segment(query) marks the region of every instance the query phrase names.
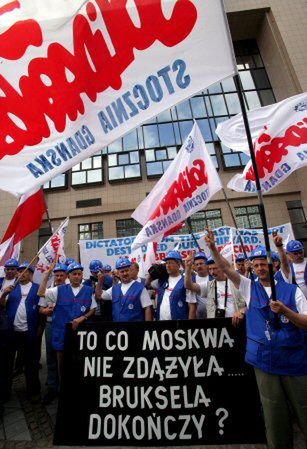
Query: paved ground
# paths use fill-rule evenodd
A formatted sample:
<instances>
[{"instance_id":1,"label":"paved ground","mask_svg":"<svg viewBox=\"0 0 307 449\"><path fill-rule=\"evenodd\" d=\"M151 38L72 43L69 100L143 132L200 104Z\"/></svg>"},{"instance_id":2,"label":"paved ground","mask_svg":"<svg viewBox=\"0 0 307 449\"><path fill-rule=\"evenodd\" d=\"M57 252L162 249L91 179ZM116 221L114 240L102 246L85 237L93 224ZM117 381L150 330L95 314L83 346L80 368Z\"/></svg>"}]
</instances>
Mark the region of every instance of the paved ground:
<instances>
[{"instance_id":1,"label":"paved ground","mask_svg":"<svg viewBox=\"0 0 307 449\"><path fill-rule=\"evenodd\" d=\"M14 380L14 390L11 400L6 404L4 417L2 424L0 421L0 449L31 449L56 448L59 446L53 446L52 443L57 407L57 400L47 407L42 406L41 404L33 405L26 399L24 387L24 378L22 374ZM266 446L260 445L225 445L223 446L202 446L202 448L211 449L266 449ZM43 387L43 395L45 392L46 370L44 357L45 351L43 347L42 352L42 360L43 368L40 372L41 384ZM296 431L296 439L294 449L307 449L304 443L302 436ZM64 449L68 449L68 447L60 446ZM198 449L197 445L192 448ZM188 447L181 447L184 449Z\"/></svg>"}]
</instances>

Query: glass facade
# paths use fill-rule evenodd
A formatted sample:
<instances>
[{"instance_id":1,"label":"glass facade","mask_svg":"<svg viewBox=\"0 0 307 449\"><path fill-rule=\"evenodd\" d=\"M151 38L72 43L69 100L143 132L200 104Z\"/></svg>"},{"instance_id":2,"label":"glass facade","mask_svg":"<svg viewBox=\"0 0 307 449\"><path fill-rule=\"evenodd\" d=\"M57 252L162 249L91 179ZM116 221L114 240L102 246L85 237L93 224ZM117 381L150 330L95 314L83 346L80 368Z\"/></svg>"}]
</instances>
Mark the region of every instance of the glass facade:
<instances>
[{"instance_id":1,"label":"glass facade","mask_svg":"<svg viewBox=\"0 0 307 449\"><path fill-rule=\"evenodd\" d=\"M122 237L133 236L137 235L142 228L142 226L138 222L131 218L127 218L127 219L116 220L116 225L117 237Z\"/></svg>"},{"instance_id":2,"label":"glass facade","mask_svg":"<svg viewBox=\"0 0 307 449\"><path fill-rule=\"evenodd\" d=\"M259 208L259 206L255 205L252 206L236 207L235 210L237 224L239 228L251 229L254 228L261 228L262 226L261 218Z\"/></svg>"}]
</instances>

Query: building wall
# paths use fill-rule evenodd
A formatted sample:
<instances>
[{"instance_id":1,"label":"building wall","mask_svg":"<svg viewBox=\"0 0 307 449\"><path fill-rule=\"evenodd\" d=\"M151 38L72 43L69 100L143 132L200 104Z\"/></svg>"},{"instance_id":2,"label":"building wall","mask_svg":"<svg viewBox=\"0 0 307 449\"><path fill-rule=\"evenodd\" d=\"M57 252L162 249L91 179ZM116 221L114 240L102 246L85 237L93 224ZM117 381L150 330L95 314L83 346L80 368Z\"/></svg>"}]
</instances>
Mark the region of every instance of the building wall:
<instances>
[{"instance_id":1,"label":"building wall","mask_svg":"<svg viewBox=\"0 0 307 449\"><path fill-rule=\"evenodd\" d=\"M277 101L307 90L307 63L306 59L307 37L306 17L307 3L301 0L225 0L233 40L255 38L257 42ZM66 216L70 216L69 230L66 239L66 253L72 257L78 257L78 225L103 221L105 238L116 236L116 220L130 217L133 211L153 187L158 179L147 179L145 157L141 154L142 180L125 182L111 185L107 180L107 171L106 160L104 160L105 183L101 185L71 188L61 191L51 191L45 194L52 225L55 229ZM265 202L269 225L272 226L284 223L290 220L285 201L301 200L307 217L307 168L300 170L292 175L277 188L265 196ZM0 238L4 233L17 205L17 199L0 191ZM248 195L227 191L234 207L257 204L256 195ZM224 224L231 224L231 218L222 194L218 193L206 209L222 209ZM36 232L24 241L22 259L29 259L38 248L38 233ZM96 207L76 208L76 201L101 197L103 205ZM224 186L235 172L219 170ZM42 227L47 228L49 223L45 219Z\"/></svg>"}]
</instances>

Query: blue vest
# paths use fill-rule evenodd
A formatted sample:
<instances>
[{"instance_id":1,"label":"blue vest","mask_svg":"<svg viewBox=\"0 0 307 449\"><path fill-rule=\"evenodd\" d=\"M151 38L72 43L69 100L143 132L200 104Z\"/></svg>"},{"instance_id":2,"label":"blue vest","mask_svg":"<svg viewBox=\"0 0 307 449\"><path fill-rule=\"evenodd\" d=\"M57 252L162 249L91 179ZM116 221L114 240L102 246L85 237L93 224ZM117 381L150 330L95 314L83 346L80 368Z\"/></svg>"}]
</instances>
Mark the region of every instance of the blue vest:
<instances>
[{"instance_id":1,"label":"blue vest","mask_svg":"<svg viewBox=\"0 0 307 449\"><path fill-rule=\"evenodd\" d=\"M4 281L4 278L0 278L0 290L2 286Z\"/></svg>"},{"instance_id":2,"label":"blue vest","mask_svg":"<svg viewBox=\"0 0 307 449\"><path fill-rule=\"evenodd\" d=\"M66 328L66 324L81 316L85 315L91 308L93 289L90 287L83 285L78 294L74 296L72 288L70 284L65 284L57 287L58 289L57 300L53 314L52 321L52 345L55 350L64 350L64 343Z\"/></svg>"},{"instance_id":3,"label":"blue vest","mask_svg":"<svg viewBox=\"0 0 307 449\"><path fill-rule=\"evenodd\" d=\"M121 284L117 284L113 286L112 291L112 311L113 321L119 322L136 321L144 321L145 317L145 313L140 300L144 285L136 281L134 281L127 291L124 296L121 289Z\"/></svg>"},{"instance_id":4,"label":"blue vest","mask_svg":"<svg viewBox=\"0 0 307 449\"><path fill-rule=\"evenodd\" d=\"M284 279L283 275L282 274L281 269L279 269L274 275L274 277L275 281L280 282L287 282Z\"/></svg>"},{"instance_id":5,"label":"blue vest","mask_svg":"<svg viewBox=\"0 0 307 449\"><path fill-rule=\"evenodd\" d=\"M279 319L279 325L277 330L275 322L275 315L271 310L269 306L269 298L260 282L252 282L251 287L251 299L246 316L247 320L247 344L246 361L250 364L270 374L296 376L307 375L307 334L289 321L284 315L278 315ZM297 312L295 297L297 287L284 282L278 282L276 285L276 296L290 309Z\"/></svg>"},{"instance_id":6,"label":"blue vest","mask_svg":"<svg viewBox=\"0 0 307 449\"><path fill-rule=\"evenodd\" d=\"M39 306L38 308L39 297L37 294L39 288L39 284L32 283L32 285L28 295L25 301L26 312L29 337L33 340L37 335L39 320ZM9 294L6 305L6 309L9 322L12 327L15 319L16 313L22 297L20 284L18 283L15 287L13 291Z\"/></svg>"},{"instance_id":7,"label":"blue vest","mask_svg":"<svg viewBox=\"0 0 307 449\"><path fill-rule=\"evenodd\" d=\"M295 273L293 264L291 261L290 266L290 267L292 275L292 283L295 284L296 284ZM307 261L306 263L304 273L305 286L306 284L307 286Z\"/></svg>"},{"instance_id":8,"label":"blue vest","mask_svg":"<svg viewBox=\"0 0 307 449\"><path fill-rule=\"evenodd\" d=\"M189 311L188 303L186 301L186 290L184 286L184 277L182 276L171 293L170 298L170 304L171 316L172 320L183 320L188 319ZM160 309L163 297L165 291L168 286L168 280L161 284L159 283L158 291L157 314L157 320L161 319L160 318Z\"/></svg>"}]
</instances>

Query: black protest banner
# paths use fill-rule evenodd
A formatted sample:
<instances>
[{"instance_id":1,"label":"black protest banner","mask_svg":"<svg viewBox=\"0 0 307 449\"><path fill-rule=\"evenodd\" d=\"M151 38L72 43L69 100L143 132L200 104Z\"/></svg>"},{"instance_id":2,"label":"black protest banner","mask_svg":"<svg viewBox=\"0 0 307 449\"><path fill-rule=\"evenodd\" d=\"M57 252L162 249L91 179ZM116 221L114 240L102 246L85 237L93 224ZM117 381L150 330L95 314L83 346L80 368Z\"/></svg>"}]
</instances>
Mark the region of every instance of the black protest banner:
<instances>
[{"instance_id":1,"label":"black protest banner","mask_svg":"<svg viewBox=\"0 0 307 449\"><path fill-rule=\"evenodd\" d=\"M68 331L65 349L63 378L54 439L54 444L75 445L160 446L202 444L228 444L261 443L265 441L264 428L253 370L244 363L245 337L243 328L235 329L231 324L231 319L121 323L94 323L80 327L77 332Z\"/></svg>"}]
</instances>

